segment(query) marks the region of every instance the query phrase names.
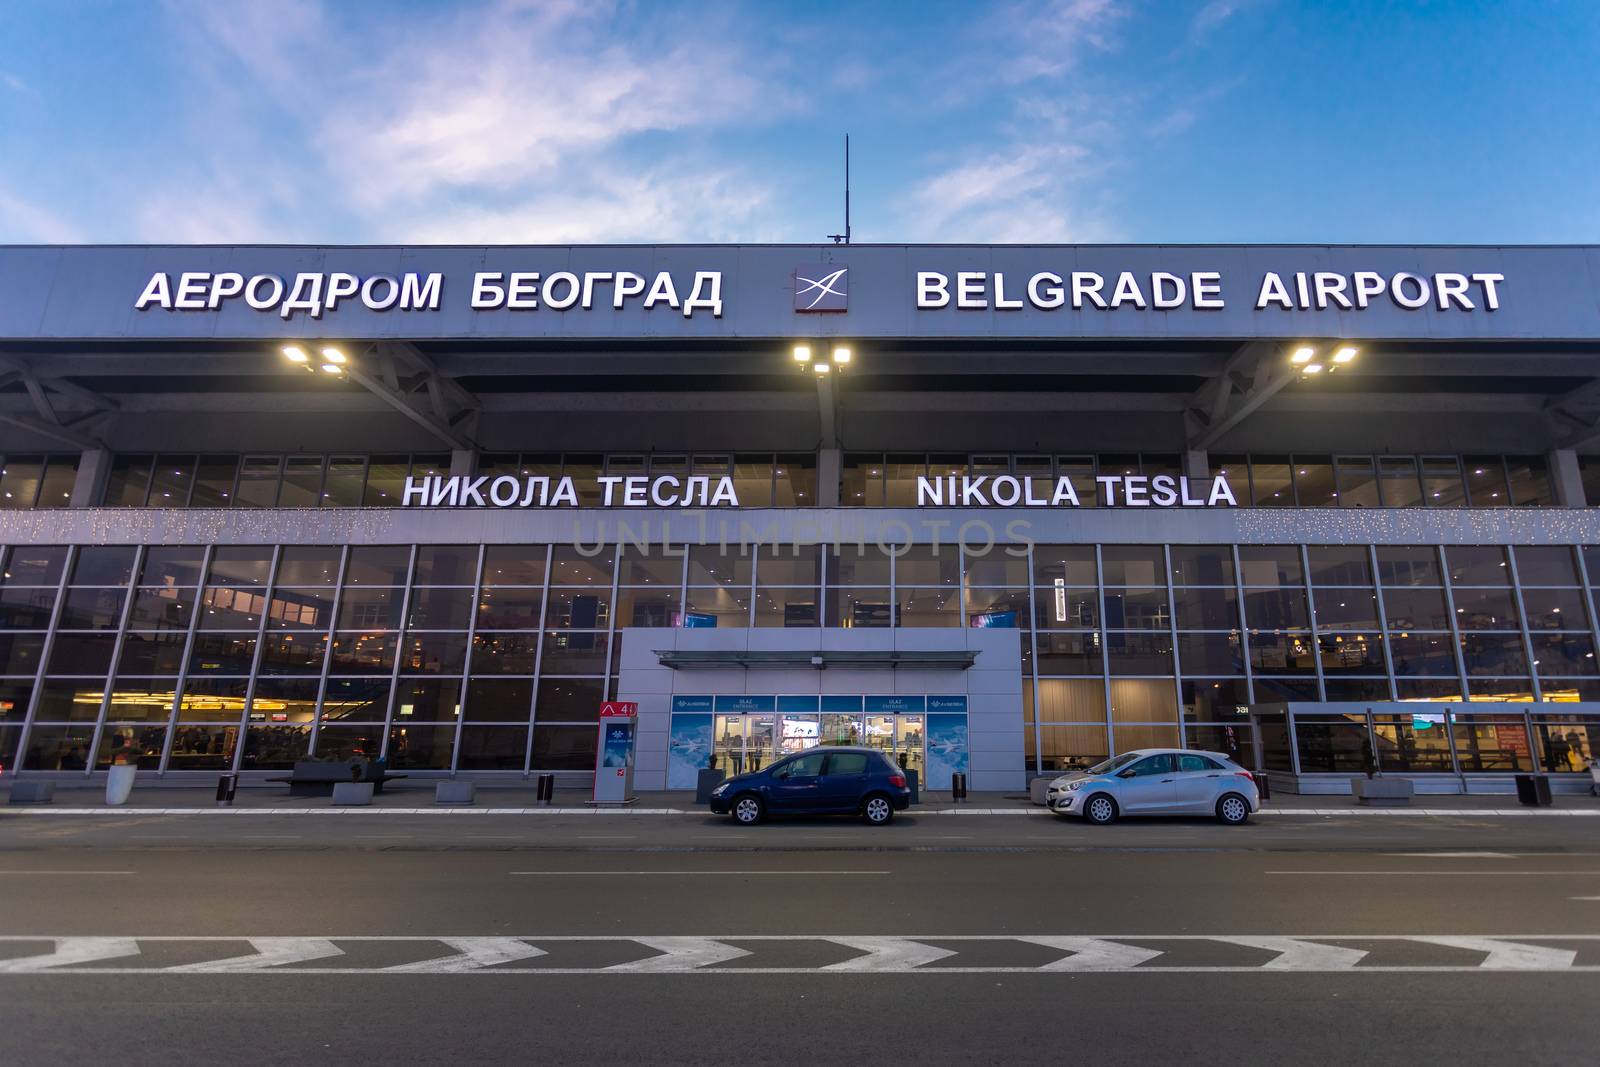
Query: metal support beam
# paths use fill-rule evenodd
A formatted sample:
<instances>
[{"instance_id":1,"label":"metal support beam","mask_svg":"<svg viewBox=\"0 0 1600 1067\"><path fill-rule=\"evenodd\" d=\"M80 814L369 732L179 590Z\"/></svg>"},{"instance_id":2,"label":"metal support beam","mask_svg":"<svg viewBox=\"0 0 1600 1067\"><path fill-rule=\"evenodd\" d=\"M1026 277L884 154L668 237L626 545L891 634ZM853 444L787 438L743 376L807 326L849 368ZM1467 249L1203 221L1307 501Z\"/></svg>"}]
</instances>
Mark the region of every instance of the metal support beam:
<instances>
[{"instance_id":1,"label":"metal support beam","mask_svg":"<svg viewBox=\"0 0 1600 1067\"><path fill-rule=\"evenodd\" d=\"M1252 342L1241 347L1226 359L1214 377L1195 391L1190 397L1187 414L1187 450L1205 450L1258 409L1296 378L1297 374L1282 358L1281 346L1267 342Z\"/></svg>"},{"instance_id":2,"label":"metal support beam","mask_svg":"<svg viewBox=\"0 0 1600 1067\"><path fill-rule=\"evenodd\" d=\"M0 422L26 429L49 439L61 442L80 450L104 448L104 444L92 436L58 424L49 423L29 416L11 413L0 412Z\"/></svg>"},{"instance_id":3,"label":"metal support beam","mask_svg":"<svg viewBox=\"0 0 1600 1067\"><path fill-rule=\"evenodd\" d=\"M386 403L396 411L436 436L454 450L473 450L477 447L469 439L455 431L447 422L415 407L401 394L393 390L354 361L347 366L347 376Z\"/></svg>"}]
</instances>

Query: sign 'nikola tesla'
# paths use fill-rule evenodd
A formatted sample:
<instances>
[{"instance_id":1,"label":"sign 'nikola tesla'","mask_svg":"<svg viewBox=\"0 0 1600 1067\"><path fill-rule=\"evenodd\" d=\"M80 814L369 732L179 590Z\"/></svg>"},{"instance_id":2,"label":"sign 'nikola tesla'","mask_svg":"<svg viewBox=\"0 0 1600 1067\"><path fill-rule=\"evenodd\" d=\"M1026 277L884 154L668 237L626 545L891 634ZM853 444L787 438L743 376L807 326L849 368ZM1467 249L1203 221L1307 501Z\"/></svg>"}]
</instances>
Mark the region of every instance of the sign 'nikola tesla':
<instances>
[{"instance_id":1,"label":"sign 'nikola tesla'","mask_svg":"<svg viewBox=\"0 0 1600 1067\"><path fill-rule=\"evenodd\" d=\"M1042 480L1006 475L953 475L932 477L918 476L918 507L1081 507L1079 495L1069 476L1057 477L1047 493ZM1204 489L1206 480L1168 475L1104 475L1094 478L1102 507L1202 507L1237 506L1237 501L1225 477L1217 474Z\"/></svg>"}]
</instances>

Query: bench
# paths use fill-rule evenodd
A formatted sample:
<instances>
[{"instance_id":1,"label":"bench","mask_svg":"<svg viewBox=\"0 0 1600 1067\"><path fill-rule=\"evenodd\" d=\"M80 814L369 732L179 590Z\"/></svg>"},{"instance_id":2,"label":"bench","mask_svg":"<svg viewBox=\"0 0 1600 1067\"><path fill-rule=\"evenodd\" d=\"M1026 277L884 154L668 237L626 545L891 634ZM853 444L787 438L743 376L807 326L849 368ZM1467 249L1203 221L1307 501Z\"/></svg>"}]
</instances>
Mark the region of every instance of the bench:
<instances>
[{"instance_id":1,"label":"bench","mask_svg":"<svg viewBox=\"0 0 1600 1067\"><path fill-rule=\"evenodd\" d=\"M290 775L268 778L268 782L280 782L289 784L291 796L332 796L335 784L349 782L372 783L375 793L381 794L384 782L406 778L404 774L389 774L383 761L348 760L344 761L299 760L295 762Z\"/></svg>"}]
</instances>

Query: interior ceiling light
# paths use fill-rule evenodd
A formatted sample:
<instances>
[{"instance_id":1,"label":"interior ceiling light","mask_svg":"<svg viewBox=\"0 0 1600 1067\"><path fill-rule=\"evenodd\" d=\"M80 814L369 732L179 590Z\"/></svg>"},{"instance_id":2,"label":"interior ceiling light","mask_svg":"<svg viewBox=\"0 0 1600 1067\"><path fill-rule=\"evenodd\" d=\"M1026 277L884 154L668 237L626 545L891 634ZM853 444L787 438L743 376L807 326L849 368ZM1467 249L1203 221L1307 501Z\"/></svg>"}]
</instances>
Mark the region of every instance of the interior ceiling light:
<instances>
[{"instance_id":1,"label":"interior ceiling light","mask_svg":"<svg viewBox=\"0 0 1600 1067\"><path fill-rule=\"evenodd\" d=\"M811 350L809 345L797 344L793 348L793 358L796 363L809 363L811 356Z\"/></svg>"},{"instance_id":2,"label":"interior ceiling light","mask_svg":"<svg viewBox=\"0 0 1600 1067\"><path fill-rule=\"evenodd\" d=\"M1302 346L1295 349L1291 357L1291 362L1297 364L1305 364L1310 362L1313 358L1315 354L1315 350L1309 346Z\"/></svg>"},{"instance_id":3,"label":"interior ceiling light","mask_svg":"<svg viewBox=\"0 0 1600 1067\"><path fill-rule=\"evenodd\" d=\"M1331 358L1333 363L1338 364L1345 364L1351 362L1356 358L1358 351L1355 346L1345 345L1336 349Z\"/></svg>"},{"instance_id":4,"label":"interior ceiling light","mask_svg":"<svg viewBox=\"0 0 1600 1067\"><path fill-rule=\"evenodd\" d=\"M282 354L292 362L299 364L304 364L308 362L309 357L304 348L298 345L284 345L281 350Z\"/></svg>"}]
</instances>

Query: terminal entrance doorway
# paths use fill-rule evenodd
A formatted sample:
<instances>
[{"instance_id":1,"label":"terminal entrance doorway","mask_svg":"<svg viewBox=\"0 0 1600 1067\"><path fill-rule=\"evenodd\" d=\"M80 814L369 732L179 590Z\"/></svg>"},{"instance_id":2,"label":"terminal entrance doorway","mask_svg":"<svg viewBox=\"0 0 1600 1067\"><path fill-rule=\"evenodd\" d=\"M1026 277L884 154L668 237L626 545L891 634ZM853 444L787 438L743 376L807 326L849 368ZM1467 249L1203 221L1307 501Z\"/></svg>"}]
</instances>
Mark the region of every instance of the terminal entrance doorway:
<instances>
[{"instance_id":1,"label":"terminal entrance doorway","mask_svg":"<svg viewBox=\"0 0 1600 1067\"><path fill-rule=\"evenodd\" d=\"M781 757L822 744L863 746L881 750L900 766L916 771L925 781L925 716L921 714L874 714L830 712L789 712L766 714L716 714L713 727L715 765L732 775L760 769Z\"/></svg>"}]
</instances>

